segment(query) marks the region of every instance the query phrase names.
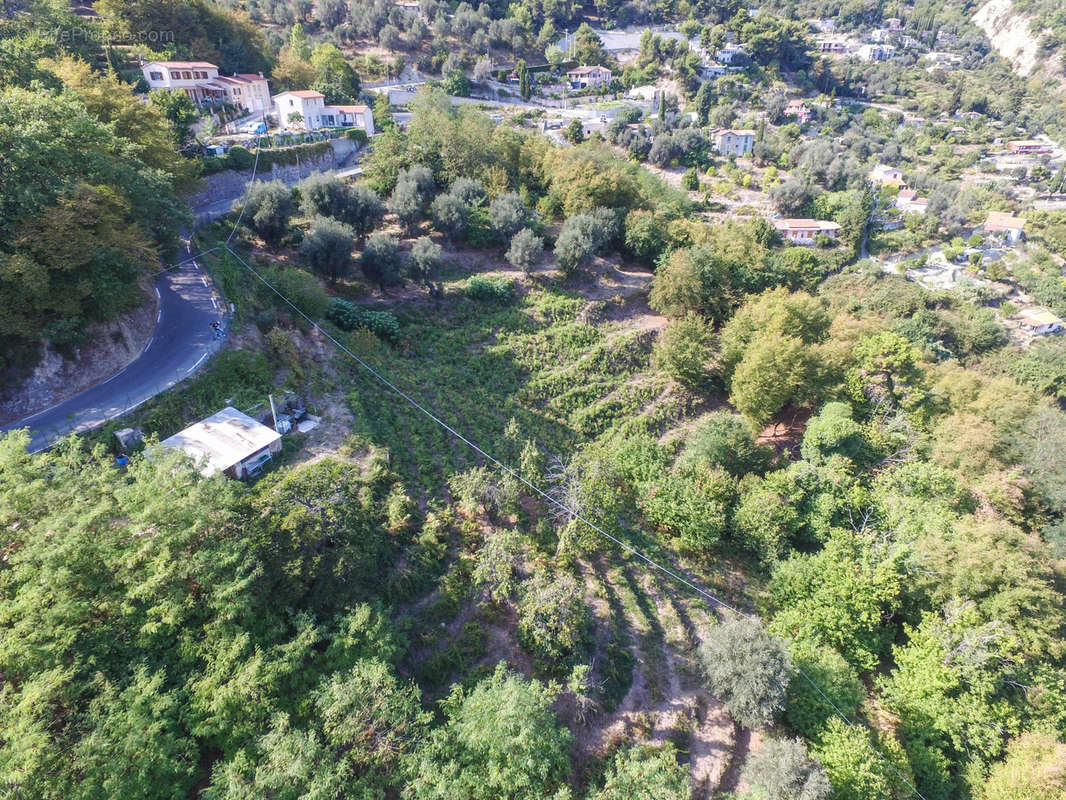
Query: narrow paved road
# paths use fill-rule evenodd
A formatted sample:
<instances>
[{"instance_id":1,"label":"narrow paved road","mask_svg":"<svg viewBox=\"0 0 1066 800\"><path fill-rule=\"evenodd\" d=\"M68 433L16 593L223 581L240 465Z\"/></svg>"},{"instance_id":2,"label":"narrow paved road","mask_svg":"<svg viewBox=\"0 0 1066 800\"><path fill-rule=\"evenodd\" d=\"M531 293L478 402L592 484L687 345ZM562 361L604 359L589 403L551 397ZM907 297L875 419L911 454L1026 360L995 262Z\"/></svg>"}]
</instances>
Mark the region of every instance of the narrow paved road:
<instances>
[{"instance_id":1,"label":"narrow paved road","mask_svg":"<svg viewBox=\"0 0 1066 800\"><path fill-rule=\"evenodd\" d=\"M37 451L47 447L58 438L71 432L90 430L126 413L192 374L221 346L221 341L215 340L210 325L214 320L224 324L226 316L223 301L196 260L159 276L155 286L159 299L159 313L153 334L142 354L116 374L56 405L19 420L0 426L0 432L29 427L32 436L30 450ZM221 217L229 213L238 194L193 210L198 225ZM327 171L342 177L360 175L363 168L357 163L344 169ZM297 183L297 178L286 181L290 186Z\"/></svg>"},{"instance_id":2,"label":"narrow paved road","mask_svg":"<svg viewBox=\"0 0 1066 800\"><path fill-rule=\"evenodd\" d=\"M197 262L193 261L160 276L155 286L159 299L159 314L153 334L141 355L113 376L52 407L15 422L0 427L4 431L29 427L31 434L30 451L43 450L57 438L70 432L89 430L126 413L162 391L187 377L207 360L209 356L220 344L210 327L212 321L224 322L224 310L221 300Z\"/></svg>"}]
</instances>

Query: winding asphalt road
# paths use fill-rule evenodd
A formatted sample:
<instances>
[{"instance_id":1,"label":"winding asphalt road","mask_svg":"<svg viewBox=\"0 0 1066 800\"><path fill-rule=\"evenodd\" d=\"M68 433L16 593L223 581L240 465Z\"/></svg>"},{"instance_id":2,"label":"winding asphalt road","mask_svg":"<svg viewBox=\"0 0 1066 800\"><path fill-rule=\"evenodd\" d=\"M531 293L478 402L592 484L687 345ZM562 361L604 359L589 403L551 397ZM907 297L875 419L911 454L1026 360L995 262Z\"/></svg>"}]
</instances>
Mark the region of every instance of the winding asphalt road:
<instances>
[{"instance_id":1,"label":"winding asphalt road","mask_svg":"<svg viewBox=\"0 0 1066 800\"><path fill-rule=\"evenodd\" d=\"M221 299L195 259L160 275L155 284L158 301L158 315L153 333L142 353L124 368L109 378L56 405L27 417L0 427L2 431L29 428L32 436L29 449L34 452L47 448L54 440L73 431L91 430L110 419L124 415L157 394L189 376L220 346L210 326L213 320L225 324L225 309Z\"/></svg>"}]
</instances>

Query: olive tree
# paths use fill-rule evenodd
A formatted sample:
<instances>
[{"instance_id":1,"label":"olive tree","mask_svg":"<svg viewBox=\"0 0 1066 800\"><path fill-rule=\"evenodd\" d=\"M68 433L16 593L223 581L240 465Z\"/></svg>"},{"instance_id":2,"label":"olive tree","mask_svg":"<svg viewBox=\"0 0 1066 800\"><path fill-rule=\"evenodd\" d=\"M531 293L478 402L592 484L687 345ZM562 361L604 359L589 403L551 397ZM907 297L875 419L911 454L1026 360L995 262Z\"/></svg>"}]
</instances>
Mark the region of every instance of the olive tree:
<instances>
[{"instance_id":1,"label":"olive tree","mask_svg":"<svg viewBox=\"0 0 1066 800\"><path fill-rule=\"evenodd\" d=\"M384 215L385 209L383 202L376 192L366 186L357 184L348 190L345 208L340 218L351 226L359 240L363 241L370 232L374 230L381 221Z\"/></svg>"},{"instance_id":2,"label":"olive tree","mask_svg":"<svg viewBox=\"0 0 1066 800\"><path fill-rule=\"evenodd\" d=\"M777 800L825 800L832 788L821 762L809 756L805 745L798 739L770 739L764 747L749 759L744 768L742 780L753 788L760 789L770 798Z\"/></svg>"},{"instance_id":3,"label":"olive tree","mask_svg":"<svg viewBox=\"0 0 1066 800\"><path fill-rule=\"evenodd\" d=\"M328 217L316 217L311 229L301 244L300 251L307 260L313 271L334 282L348 273L351 263L351 255L355 237L354 233L350 226Z\"/></svg>"},{"instance_id":4,"label":"olive tree","mask_svg":"<svg viewBox=\"0 0 1066 800\"><path fill-rule=\"evenodd\" d=\"M400 259L397 239L384 233L376 233L369 237L361 257L360 265L365 278L382 288L400 283Z\"/></svg>"},{"instance_id":5,"label":"olive tree","mask_svg":"<svg viewBox=\"0 0 1066 800\"><path fill-rule=\"evenodd\" d=\"M510 246L506 254L506 258L513 266L526 272L530 272L540 259L543 251L543 240L528 228L523 228L512 237Z\"/></svg>"},{"instance_id":6,"label":"olive tree","mask_svg":"<svg viewBox=\"0 0 1066 800\"><path fill-rule=\"evenodd\" d=\"M280 180L265 182L256 181L249 186L242 200L243 208L242 220L270 246L278 245L288 229L293 210L292 194L290 189Z\"/></svg>"},{"instance_id":7,"label":"olive tree","mask_svg":"<svg viewBox=\"0 0 1066 800\"><path fill-rule=\"evenodd\" d=\"M300 212L308 217L329 217L342 220L347 205L348 191L344 181L335 175L316 172L299 183L297 187L300 199Z\"/></svg>"},{"instance_id":8,"label":"olive tree","mask_svg":"<svg viewBox=\"0 0 1066 800\"><path fill-rule=\"evenodd\" d=\"M460 238L466 230L468 224L470 211L469 205L460 197L454 194L449 193L438 196L432 203L430 209L434 226L452 240Z\"/></svg>"},{"instance_id":9,"label":"olive tree","mask_svg":"<svg viewBox=\"0 0 1066 800\"><path fill-rule=\"evenodd\" d=\"M488 208L488 222L495 235L502 241L506 241L518 233L525 223L527 212L521 197L514 193L503 193L494 198Z\"/></svg>"},{"instance_id":10,"label":"olive tree","mask_svg":"<svg viewBox=\"0 0 1066 800\"><path fill-rule=\"evenodd\" d=\"M767 632L757 619L739 618L719 625L713 629L700 648L699 654L701 665L712 692L723 700L735 721L746 727L761 727L769 724L784 707L791 668L788 655L781 643Z\"/></svg>"},{"instance_id":11,"label":"olive tree","mask_svg":"<svg viewBox=\"0 0 1066 800\"><path fill-rule=\"evenodd\" d=\"M411 250L409 271L412 277L430 288L431 293L435 295L439 292L439 287L435 284L443 260L441 247L428 237L421 237L414 242Z\"/></svg>"}]
</instances>

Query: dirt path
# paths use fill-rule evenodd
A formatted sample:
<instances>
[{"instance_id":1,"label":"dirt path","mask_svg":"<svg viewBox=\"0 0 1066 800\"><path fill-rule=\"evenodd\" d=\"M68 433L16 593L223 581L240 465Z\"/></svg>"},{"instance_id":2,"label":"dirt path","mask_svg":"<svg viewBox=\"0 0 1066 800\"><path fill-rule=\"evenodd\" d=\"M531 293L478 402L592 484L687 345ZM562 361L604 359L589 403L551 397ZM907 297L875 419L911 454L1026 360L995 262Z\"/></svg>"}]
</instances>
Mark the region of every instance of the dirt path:
<instances>
[{"instance_id":1,"label":"dirt path","mask_svg":"<svg viewBox=\"0 0 1066 800\"><path fill-rule=\"evenodd\" d=\"M606 754L617 746L634 743L662 744L673 742L688 762L694 798L709 798L718 790L734 763L736 728L721 702L708 694L700 684L693 657L698 639L712 622L702 615L697 621L675 604L673 599L649 574L633 570L630 574L635 583L629 588L641 591L651 603L651 609L661 626L664 641L658 653L645 653L639 640L650 638L634 635L631 647L635 660L632 685L615 711L595 718L577 730L577 751L585 760ZM627 610L625 623L632 632L643 630L647 621L633 617ZM655 692L661 694L661 699L653 700L649 679L650 669L655 669ZM591 583L609 576L602 570L598 576L589 572L586 579ZM621 585L612 587L618 594L628 590Z\"/></svg>"}]
</instances>

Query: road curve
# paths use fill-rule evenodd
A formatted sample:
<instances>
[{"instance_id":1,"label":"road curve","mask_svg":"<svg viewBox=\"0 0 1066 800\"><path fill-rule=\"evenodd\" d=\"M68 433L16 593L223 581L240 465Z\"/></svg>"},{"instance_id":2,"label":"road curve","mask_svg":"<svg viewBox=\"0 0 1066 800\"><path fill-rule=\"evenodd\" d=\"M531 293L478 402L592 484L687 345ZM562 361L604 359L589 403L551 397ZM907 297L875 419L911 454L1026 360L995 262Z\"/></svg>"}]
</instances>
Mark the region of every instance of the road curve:
<instances>
[{"instance_id":1,"label":"road curve","mask_svg":"<svg viewBox=\"0 0 1066 800\"><path fill-rule=\"evenodd\" d=\"M42 411L0 427L0 432L29 427L31 434L30 450L35 452L46 448L56 439L73 431L90 430L126 413L195 372L220 345L210 326L213 320L225 325L225 308L210 279L202 270L198 261L192 261L159 276L154 287L159 299L157 320L152 336L142 353L119 372L70 398Z\"/></svg>"}]
</instances>

